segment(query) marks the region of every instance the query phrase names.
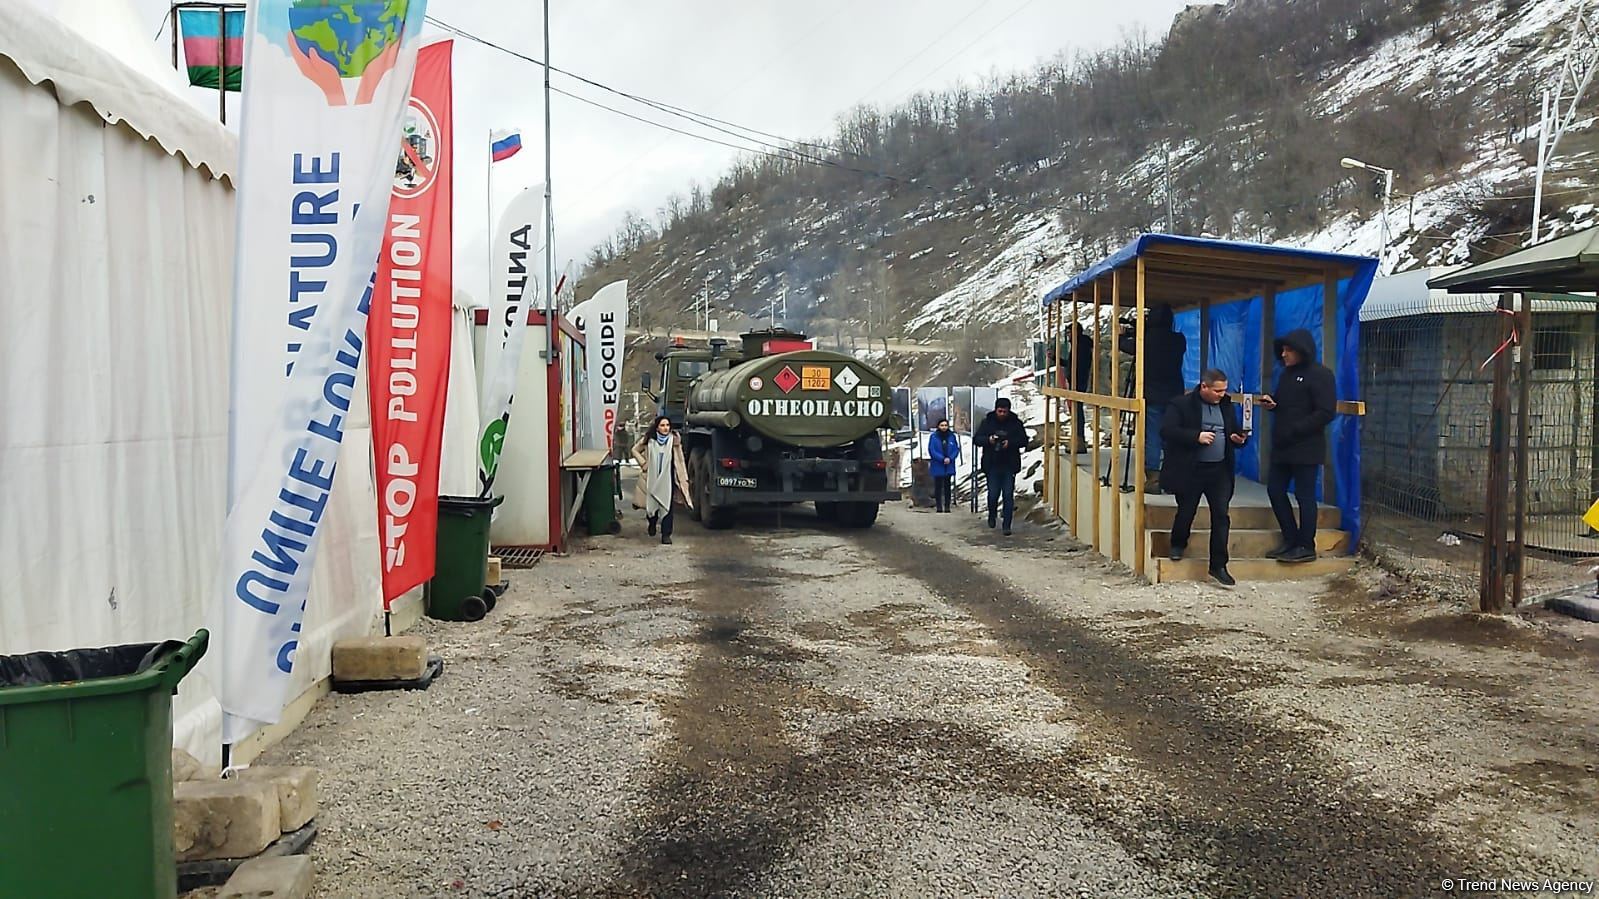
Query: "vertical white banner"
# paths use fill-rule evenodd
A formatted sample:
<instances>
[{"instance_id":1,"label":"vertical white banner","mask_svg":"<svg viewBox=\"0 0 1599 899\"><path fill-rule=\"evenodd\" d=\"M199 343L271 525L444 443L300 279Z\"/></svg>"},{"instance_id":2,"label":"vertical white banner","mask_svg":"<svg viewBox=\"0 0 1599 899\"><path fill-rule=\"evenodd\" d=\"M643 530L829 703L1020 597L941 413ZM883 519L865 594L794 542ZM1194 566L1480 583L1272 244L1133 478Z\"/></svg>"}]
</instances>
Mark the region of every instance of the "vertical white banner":
<instances>
[{"instance_id":1,"label":"vertical white banner","mask_svg":"<svg viewBox=\"0 0 1599 899\"><path fill-rule=\"evenodd\" d=\"M492 495L493 483L510 418L530 310L538 300L537 280L531 265L535 264L543 215L543 185L523 190L513 199L502 216L495 235L494 293L490 303L488 329L485 342L478 448L479 496L486 498Z\"/></svg>"},{"instance_id":2,"label":"vertical white banner","mask_svg":"<svg viewBox=\"0 0 1599 899\"><path fill-rule=\"evenodd\" d=\"M246 23L233 316L228 515L220 576L219 650L224 741L231 744L280 717L286 698L323 516L332 490L337 457L356 384L373 284L426 0L386 0L332 4L316 0L258 0L250 5Z\"/></svg>"},{"instance_id":3,"label":"vertical white banner","mask_svg":"<svg viewBox=\"0 0 1599 899\"><path fill-rule=\"evenodd\" d=\"M628 314L627 281L623 280L604 286L589 299L572 308L569 317L584 336L587 366L588 419L592 426L595 445L587 448L612 450L614 432L619 406Z\"/></svg>"}]
</instances>

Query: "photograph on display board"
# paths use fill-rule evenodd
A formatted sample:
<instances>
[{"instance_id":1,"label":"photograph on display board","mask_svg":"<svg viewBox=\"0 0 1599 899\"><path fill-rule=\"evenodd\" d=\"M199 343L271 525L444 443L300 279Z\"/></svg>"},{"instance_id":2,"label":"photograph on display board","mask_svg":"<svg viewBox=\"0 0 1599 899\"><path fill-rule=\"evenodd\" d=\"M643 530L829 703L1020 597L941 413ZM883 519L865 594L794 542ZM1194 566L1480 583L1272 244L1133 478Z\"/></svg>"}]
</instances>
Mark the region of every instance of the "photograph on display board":
<instances>
[{"instance_id":1,"label":"photograph on display board","mask_svg":"<svg viewBox=\"0 0 1599 899\"><path fill-rule=\"evenodd\" d=\"M994 409L998 396L998 388L988 387L975 387L973 391L973 409L972 413L975 426L980 426L983 421Z\"/></svg>"},{"instance_id":2,"label":"photograph on display board","mask_svg":"<svg viewBox=\"0 0 1599 899\"><path fill-rule=\"evenodd\" d=\"M973 431L973 417L972 413L973 387L953 387L952 392L951 410L949 416L952 428L956 433L969 434Z\"/></svg>"},{"instance_id":3,"label":"photograph on display board","mask_svg":"<svg viewBox=\"0 0 1599 899\"><path fill-rule=\"evenodd\" d=\"M939 420L947 417L947 390L942 387L925 387L917 389L917 429L922 432L932 431Z\"/></svg>"},{"instance_id":4,"label":"photograph on display board","mask_svg":"<svg viewBox=\"0 0 1599 899\"><path fill-rule=\"evenodd\" d=\"M909 387L897 387L892 389L892 414L897 417L896 435L906 435L911 433L913 429L913 423L911 415L910 392Z\"/></svg>"}]
</instances>

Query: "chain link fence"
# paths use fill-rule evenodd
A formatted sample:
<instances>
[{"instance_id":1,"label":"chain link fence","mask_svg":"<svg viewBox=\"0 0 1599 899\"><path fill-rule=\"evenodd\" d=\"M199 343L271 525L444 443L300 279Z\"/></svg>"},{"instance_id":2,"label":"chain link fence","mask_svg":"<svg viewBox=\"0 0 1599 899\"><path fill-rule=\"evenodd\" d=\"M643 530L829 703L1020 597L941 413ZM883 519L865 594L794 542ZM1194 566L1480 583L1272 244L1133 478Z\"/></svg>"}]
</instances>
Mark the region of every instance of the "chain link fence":
<instances>
[{"instance_id":1,"label":"chain link fence","mask_svg":"<svg viewBox=\"0 0 1599 899\"><path fill-rule=\"evenodd\" d=\"M1488 502L1493 366L1487 363L1497 351L1531 353L1526 422L1525 573L1527 597L1558 591L1594 578L1591 570L1599 558L1599 536L1581 518L1599 494L1599 453L1595 401L1599 332L1594 298L1532 296L1531 335L1520 335L1519 346L1505 344L1506 316L1493 310L1486 297L1433 297L1414 309L1376 307L1362 324L1361 383L1367 412L1362 422L1362 479L1365 540L1372 548L1418 573L1450 582L1474 582L1479 568ZM1509 522L1514 535L1521 423L1520 382L1512 380L1509 396L1511 468ZM1512 365L1513 380L1523 367Z\"/></svg>"}]
</instances>

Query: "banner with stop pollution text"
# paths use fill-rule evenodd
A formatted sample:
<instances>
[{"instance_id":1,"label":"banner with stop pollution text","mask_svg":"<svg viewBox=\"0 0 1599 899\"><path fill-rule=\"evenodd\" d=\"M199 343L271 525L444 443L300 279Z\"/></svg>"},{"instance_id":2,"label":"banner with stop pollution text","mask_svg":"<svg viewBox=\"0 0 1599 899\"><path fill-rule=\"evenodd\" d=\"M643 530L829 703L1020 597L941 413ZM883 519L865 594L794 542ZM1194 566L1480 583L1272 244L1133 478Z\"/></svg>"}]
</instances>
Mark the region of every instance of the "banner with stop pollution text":
<instances>
[{"instance_id":1,"label":"banner with stop pollution text","mask_svg":"<svg viewBox=\"0 0 1599 899\"><path fill-rule=\"evenodd\" d=\"M370 351L368 370L384 609L388 611L394 599L431 578L435 570L439 473L452 335L452 207L453 177L452 40L425 45L419 52L402 134L367 334Z\"/></svg>"},{"instance_id":2,"label":"banner with stop pollution text","mask_svg":"<svg viewBox=\"0 0 1599 899\"><path fill-rule=\"evenodd\" d=\"M330 503L340 449L352 410L401 132L427 0L327 3L314 0L258 0L248 6L236 205L237 224L233 301L228 494L230 507L224 530L216 627L224 742L231 744L281 717L293 673L318 546Z\"/></svg>"},{"instance_id":3,"label":"banner with stop pollution text","mask_svg":"<svg viewBox=\"0 0 1599 899\"><path fill-rule=\"evenodd\" d=\"M483 386L480 398L479 483L480 497L491 498L499 460L508 430L531 307L538 296L538 282L533 273L544 214L543 185L522 190L507 207L494 234L494 282L484 347Z\"/></svg>"},{"instance_id":4,"label":"banner with stop pollution text","mask_svg":"<svg viewBox=\"0 0 1599 899\"><path fill-rule=\"evenodd\" d=\"M585 338L588 397L588 421L592 423L595 446L587 448L614 451L613 441L619 406L628 313L626 279L604 286L590 298L572 308L569 317Z\"/></svg>"}]
</instances>

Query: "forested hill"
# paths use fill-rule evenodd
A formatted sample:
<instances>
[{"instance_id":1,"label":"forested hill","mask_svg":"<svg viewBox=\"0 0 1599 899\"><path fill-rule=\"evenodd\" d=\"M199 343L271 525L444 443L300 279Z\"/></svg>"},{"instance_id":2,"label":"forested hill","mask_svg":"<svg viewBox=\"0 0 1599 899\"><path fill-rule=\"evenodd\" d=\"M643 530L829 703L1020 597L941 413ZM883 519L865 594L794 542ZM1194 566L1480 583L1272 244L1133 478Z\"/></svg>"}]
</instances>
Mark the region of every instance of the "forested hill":
<instances>
[{"instance_id":1,"label":"forested hill","mask_svg":"<svg viewBox=\"0 0 1599 899\"><path fill-rule=\"evenodd\" d=\"M905 334L953 341L982 354L1013 355L1033 324L1038 293L1143 230L1170 231L1376 253L1380 187L1368 173L1340 168L1340 157L1353 156L1399 171L1391 214L1399 268L1495 255L1522 243L1531 220L1531 173L1541 94L1561 62L1575 0L1236 0L1223 6L1190 6L1163 37L1133 37L1111 50L1059 58L1004 78L917 96L894 109L860 107L841 114L836 133L793 148L789 158L753 157L736 164L712 186L690 186L650 216L631 215L614 239L590 252L578 299L616 278L630 278L639 323L690 325L694 299L707 284L716 316L764 315L769 301L786 287L790 320L816 334ZM1567 136L1543 207L1558 229L1587 224L1593 217L1593 135L1582 129ZM980 375L945 361L940 374L955 379Z\"/></svg>"}]
</instances>

